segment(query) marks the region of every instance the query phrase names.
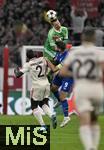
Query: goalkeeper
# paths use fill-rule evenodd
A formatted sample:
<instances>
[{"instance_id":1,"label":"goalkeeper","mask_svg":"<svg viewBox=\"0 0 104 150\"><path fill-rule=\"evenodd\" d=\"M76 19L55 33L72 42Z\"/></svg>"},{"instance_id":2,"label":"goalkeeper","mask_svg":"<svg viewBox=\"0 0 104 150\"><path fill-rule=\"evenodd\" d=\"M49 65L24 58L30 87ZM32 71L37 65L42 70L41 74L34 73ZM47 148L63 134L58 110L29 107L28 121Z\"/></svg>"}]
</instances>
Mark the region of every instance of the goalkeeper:
<instances>
[{"instance_id":1,"label":"goalkeeper","mask_svg":"<svg viewBox=\"0 0 104 150\"><path fill-rule=\"evenodd\" d=\"M54 19L50 21L49 21L52 26L53 27L49 30L48 34L44 47L44 56L48 58L49 60L53 61L54 56L55 58L56 52L56 48L57 50L55 42L61 40L65 43L67 43L68 39L68 31L67 27L61 26L61 25L58 19L56 18Z\"/></svg>"}]
</instances>

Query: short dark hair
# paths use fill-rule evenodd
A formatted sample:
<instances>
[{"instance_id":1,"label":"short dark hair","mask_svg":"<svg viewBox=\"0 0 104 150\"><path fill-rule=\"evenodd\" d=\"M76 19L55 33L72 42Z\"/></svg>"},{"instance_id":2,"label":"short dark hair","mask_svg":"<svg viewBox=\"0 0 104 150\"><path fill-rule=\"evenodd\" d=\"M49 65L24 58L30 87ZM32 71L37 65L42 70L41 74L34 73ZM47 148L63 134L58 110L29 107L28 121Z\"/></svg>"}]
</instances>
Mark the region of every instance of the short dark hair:
<instances>
[{"instance_id":1,"label":"short dark hair","mask_svg":"<svg viewBox=\"0 0 104 150\"><path fill-rule=\"evenodd\" d=\"M66 46L64 42L62 41L57 41L55 42L57 46L57 47L61 49L61 50L65 50Z\"/></svg>"},{"instance_id":2,"label":"short dark hair","mask_svg":"<svg viewBox=\"0 0 104 150\"><path fill-rule=\"evenodd\" d=\"M27 51L26 55L28 59L31 59L35 57L33 50L27 50Z\"/></svg>"},{"instance_id":3,"label":"short dark hair","mask_svg":"<svg viewBox=\"0 0 104 150\"><path fill-rule=\"evenodd\" d=\"M91 27L86 27L83 32L82 35L82 41L93 42L94 42L95 38L95 29L94 29Z\"/></svg>"}]
</instances>

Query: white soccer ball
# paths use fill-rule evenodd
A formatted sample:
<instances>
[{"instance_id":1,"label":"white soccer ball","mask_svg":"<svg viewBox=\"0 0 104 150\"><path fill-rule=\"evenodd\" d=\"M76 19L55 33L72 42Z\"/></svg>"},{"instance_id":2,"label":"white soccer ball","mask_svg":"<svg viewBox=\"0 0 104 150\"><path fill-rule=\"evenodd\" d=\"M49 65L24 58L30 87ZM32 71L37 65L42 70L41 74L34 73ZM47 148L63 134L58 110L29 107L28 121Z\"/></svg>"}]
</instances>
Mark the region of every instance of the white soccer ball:
<instances>
[{"instance_id":1,"label":"white soccer ball","mask_svg":"<svg viewBox=\"0 0 104 150\"><path fill-rule=\"evenodd\" d=\"M57 19L57 15L56 11L53 10L49 10L46 15L47 15L47 18L50 22L56 20Z\"/></svg>"}]
</instances>

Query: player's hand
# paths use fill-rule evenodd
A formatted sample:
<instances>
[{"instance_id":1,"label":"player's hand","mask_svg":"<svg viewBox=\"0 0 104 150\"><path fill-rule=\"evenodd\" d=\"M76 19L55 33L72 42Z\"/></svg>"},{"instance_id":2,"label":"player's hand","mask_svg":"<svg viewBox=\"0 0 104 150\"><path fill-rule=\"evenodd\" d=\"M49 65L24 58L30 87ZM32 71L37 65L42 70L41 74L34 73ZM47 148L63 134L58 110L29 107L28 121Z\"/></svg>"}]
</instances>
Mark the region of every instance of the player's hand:
<instances>
[{"instance_id":1,"label":"player's hand","mask_svg":"<svg viewBox=\"0 0 104 150\"><path fill-rule=\"evenodd\" d=\"M48 57L44 57L48 65L49 61L47 58Z\"/></svg>"},{"instance_id":2,"label":"player's hand","mask_svg":"<svg viewBox=\"0 0 104 150\"><path fill-rule=\"evenodd\" d=\"M56 41L61 41L61 38L60 37L56 35L57 36L53 36L53 40Z\"/></svg>"},{"instance_id":3,"label":"player's hand","mask_svg":"<svg viewBox=\"0 0 104 150\"><path fill-rule=\"evenodd\" d=\"M17 75L19 71L19 67L17 66L14 70L14 74Z\"/></svg>"},{"instance_id":4,"label":"player's hand","mask_svg":"<svg viewBox=\"0 0 104 150\"><path fill-rule=\"evenodd\" d=\"M21 77L24 73L21 71L20 70L18 66L14 69L14 73L17 78Z\"/></svg>"}]
</instances>

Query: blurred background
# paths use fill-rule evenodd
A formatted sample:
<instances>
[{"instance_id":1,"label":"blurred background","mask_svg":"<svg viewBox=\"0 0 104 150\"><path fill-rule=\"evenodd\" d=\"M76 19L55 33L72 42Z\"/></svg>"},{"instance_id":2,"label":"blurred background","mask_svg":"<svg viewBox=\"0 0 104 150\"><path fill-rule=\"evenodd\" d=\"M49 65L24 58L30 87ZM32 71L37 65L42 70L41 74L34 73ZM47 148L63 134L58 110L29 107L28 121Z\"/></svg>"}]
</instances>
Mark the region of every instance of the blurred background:
<instances>
[{"instance_id":1,"label":"blurred background","mask_svg":"<svg viewBox=\"0 0 104 150\"><path fill-rule=\"evenodd\" d=\"M77 35L81 34L80 27L77 30L78 26L82 26L83 23L85 27L86 26L91 26L97 30L96 33L97 34L96 43L97 46L104 46L104 0L52 0L0 0L0 56L1 59L2 58L2 51L4 46L7 45L9 46L10 52L9 67L13 67L15 63L21 66L21 59L20 54L21 48L19 48L23 45L44 45L44 43L46 39L48 31L51 26L50 25L45 19L45 14L49 9L53 9L58 12L58 17L62 25L68 27L69 31L69 38L70 42L74 45L79 45L80 41L78 40L80 40ZM88 16L86 18L82 23L82 24L78 22L78 18L77 21L76 26L74 25L75 19L71 16L72 6L76 7L75 8L75 13L76 17L80 16L84 16L84 12L86 11ZM3 65L3 61L0 59L0 65L1 67Z\"/></svg>"}]
</instances>

